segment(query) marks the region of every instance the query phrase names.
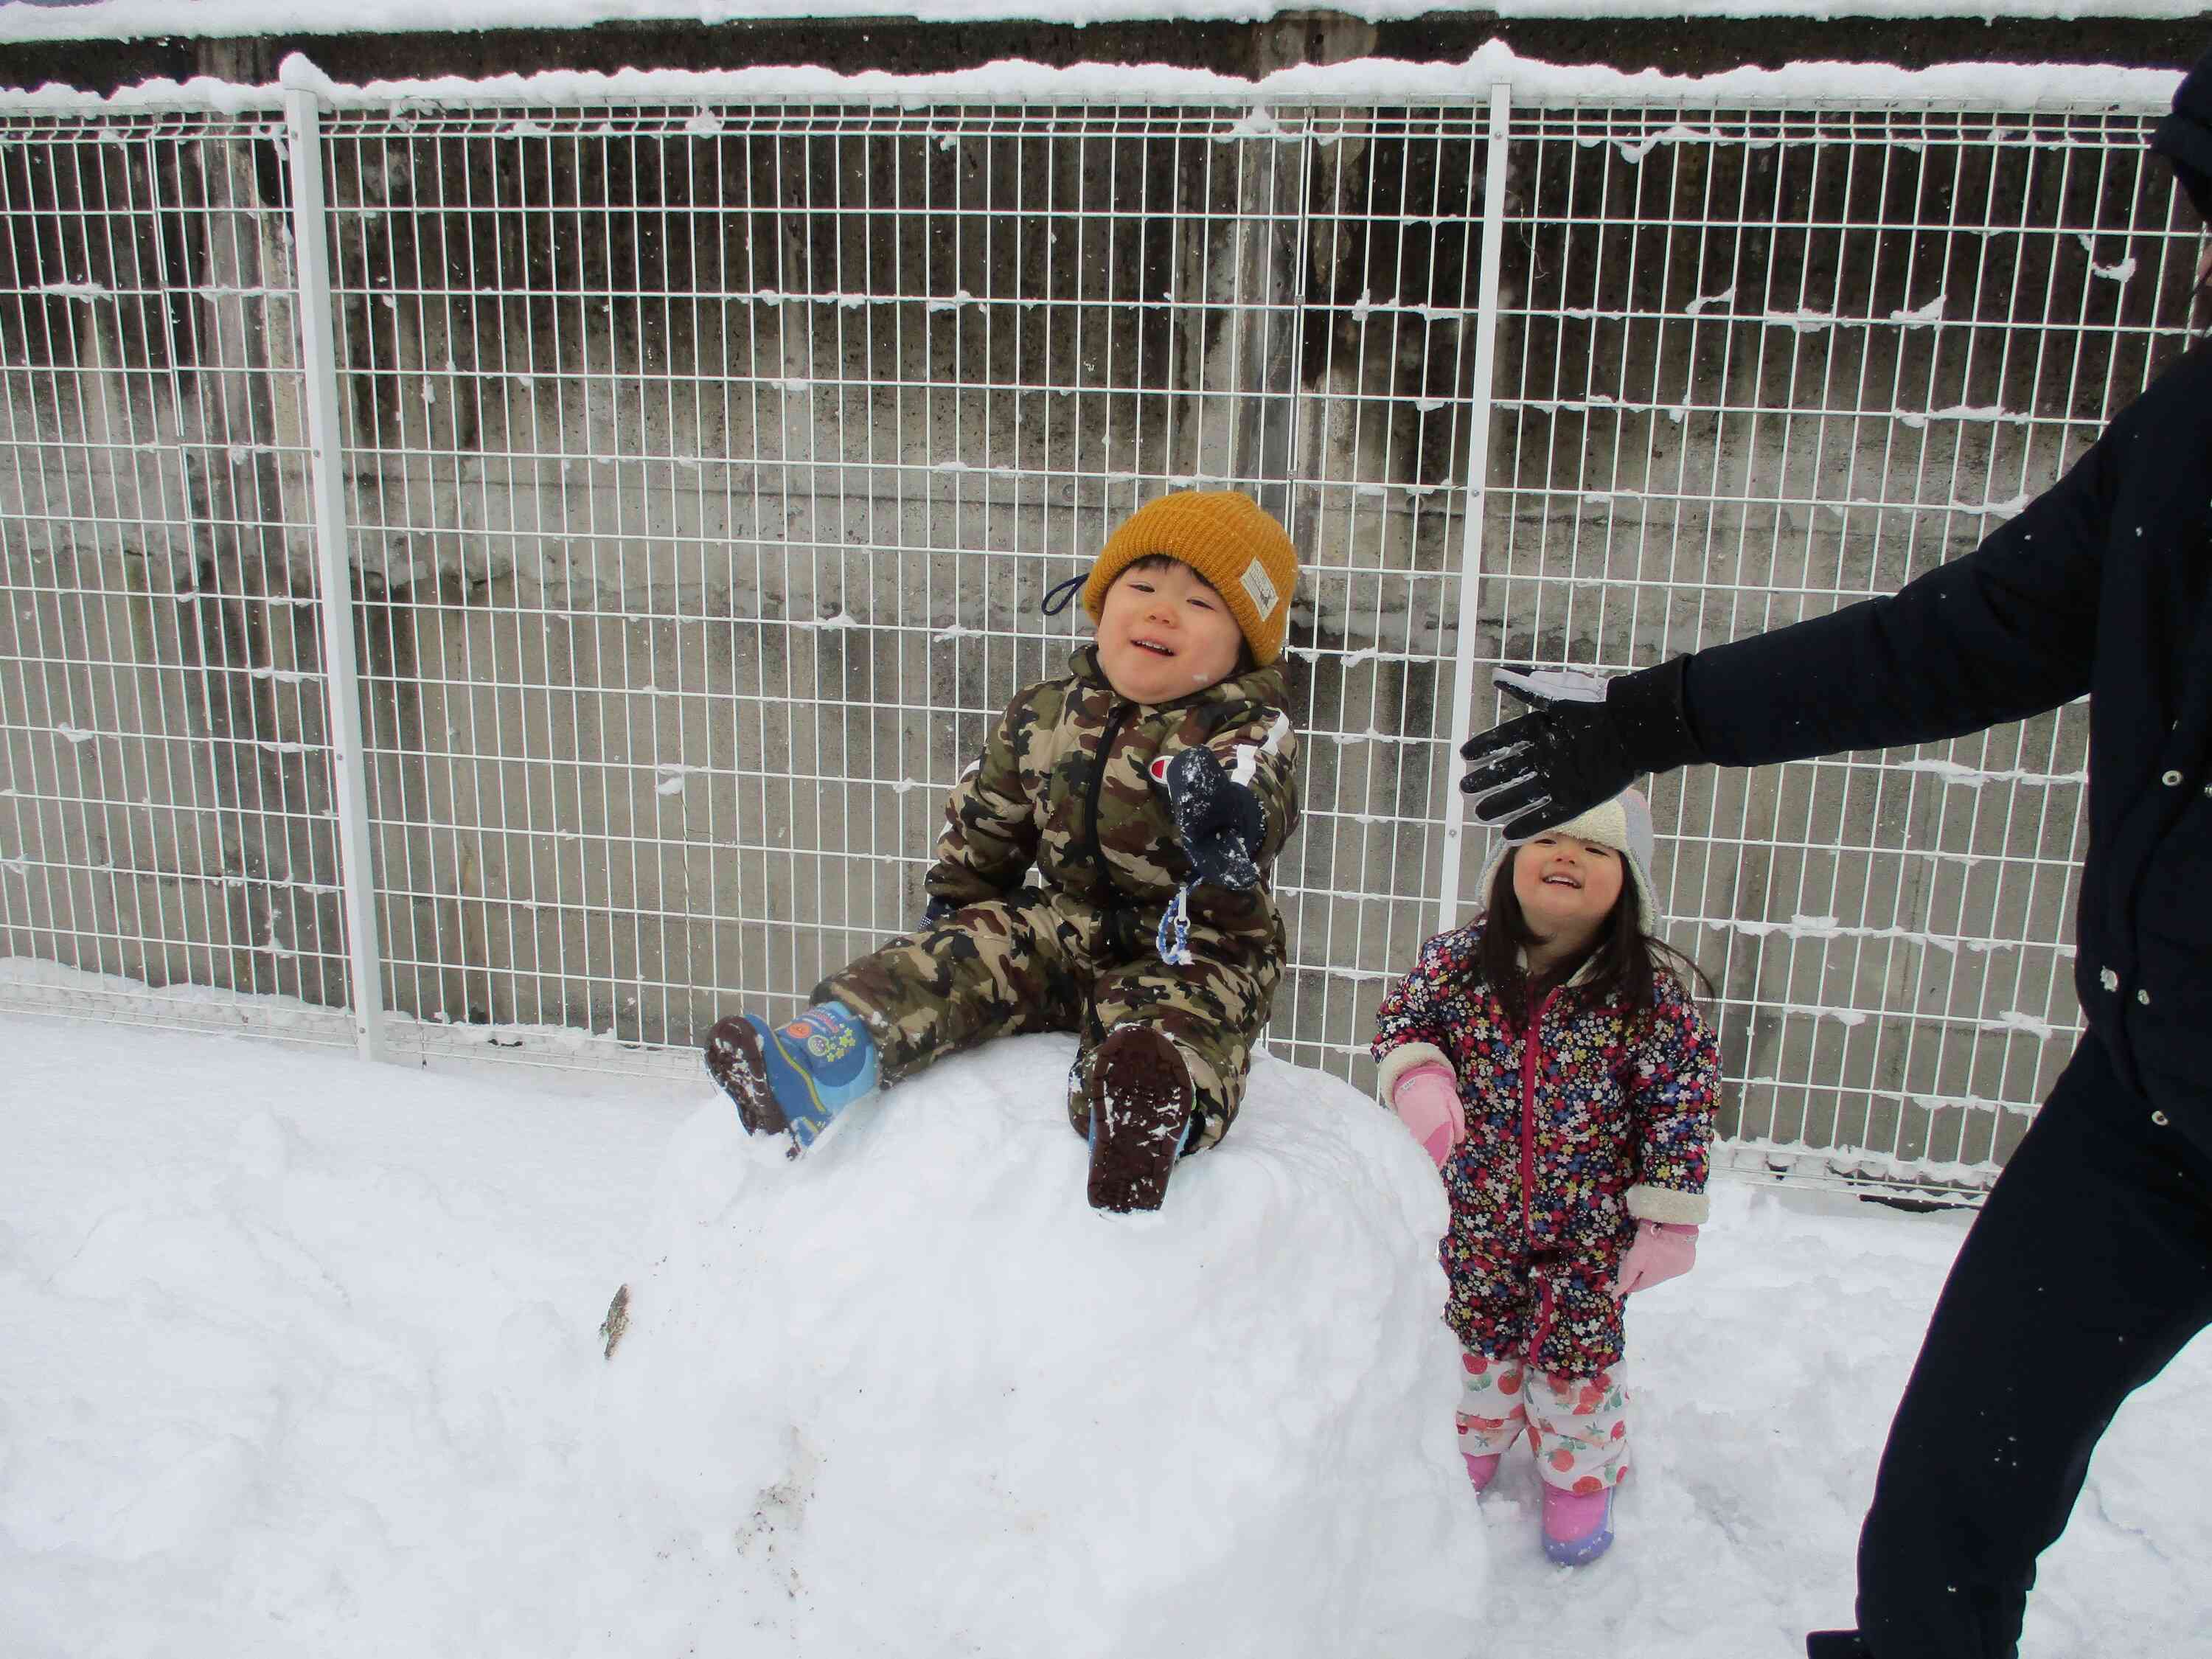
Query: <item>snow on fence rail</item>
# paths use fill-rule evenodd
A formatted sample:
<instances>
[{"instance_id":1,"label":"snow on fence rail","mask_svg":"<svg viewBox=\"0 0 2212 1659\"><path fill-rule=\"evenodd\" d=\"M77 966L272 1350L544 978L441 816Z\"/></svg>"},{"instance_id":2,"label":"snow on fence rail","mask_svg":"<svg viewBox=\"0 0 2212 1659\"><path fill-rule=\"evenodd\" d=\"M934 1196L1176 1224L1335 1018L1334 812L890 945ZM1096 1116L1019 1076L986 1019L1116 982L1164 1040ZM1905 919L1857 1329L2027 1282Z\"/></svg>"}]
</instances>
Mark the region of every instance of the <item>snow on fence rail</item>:
<instances>
[{"instance_id":1,"label":"snow on fence rail","mask_svg":"<svg viewBox=\"0 0 2212 1659\"><path fill-rule=\"evenodd\" d=\"M1307 566L1288 656L1305 714L1305 828L1280 872L1294 949L1270 1044L1361 1082L1373 1006L1423 936L1468 908L1488 839L1462 813L1454 744L1499 714L1486 672L1499 660L1620 669L1850 602L1961 551L2055 476L2185 338L2197 234L2143 148L2153 104L2050 72L2033 101L1706 96L1638 82L1520 103L1514 83L1412 102L1203 94L896 101L858 91L754 101L640 92L175 88L158 101L12 99L0 116L0 1005L250 1029L416 1054L490 1045L551 1063L676 1064L719 1009L793 1006L820 974L911 921L942 797L1013 690L1057 668L1073 635L1036 605L1141 498L1184 483L1248 488L1289 523ZM1797 1180L1972 1193L2002 1160L2079 1029L2067 971L2087 732L2078 707L1949 745L1660 781L1656 795L1671 936L1712 972L1727 1049L1735 1167Z\"/></svg>"}]
</instances>

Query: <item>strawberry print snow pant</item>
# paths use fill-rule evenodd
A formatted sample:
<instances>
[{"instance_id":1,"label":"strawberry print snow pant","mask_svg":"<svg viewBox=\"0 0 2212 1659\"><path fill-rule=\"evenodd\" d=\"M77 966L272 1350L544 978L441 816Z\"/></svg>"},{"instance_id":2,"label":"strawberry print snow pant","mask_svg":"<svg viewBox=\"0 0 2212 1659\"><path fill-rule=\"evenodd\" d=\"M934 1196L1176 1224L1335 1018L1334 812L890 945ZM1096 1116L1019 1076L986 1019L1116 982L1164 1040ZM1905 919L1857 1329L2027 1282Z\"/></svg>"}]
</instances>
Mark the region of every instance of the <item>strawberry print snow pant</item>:
<instances>
[{"instance_id":1,"label":"strawberry print snow pant","mask_svg":"<svg viewBox=\"0 0 2212 1659\"><path fill-rule=\"evenodd\" d=\"M1625 1394L1613 1367L1592 1376L1567 1376L1537 1370L1518 1357L1492 1359L1468 1349L1462 1353L1464 1393L1457 1419L1462 1453L1468 1457L1504 1453L1525 1432L1537 1457L1540 1477L1547 1484L1571 1492L1589 1494L1616 1486L1628 1468Z\"/></svg>"}]
</instances>

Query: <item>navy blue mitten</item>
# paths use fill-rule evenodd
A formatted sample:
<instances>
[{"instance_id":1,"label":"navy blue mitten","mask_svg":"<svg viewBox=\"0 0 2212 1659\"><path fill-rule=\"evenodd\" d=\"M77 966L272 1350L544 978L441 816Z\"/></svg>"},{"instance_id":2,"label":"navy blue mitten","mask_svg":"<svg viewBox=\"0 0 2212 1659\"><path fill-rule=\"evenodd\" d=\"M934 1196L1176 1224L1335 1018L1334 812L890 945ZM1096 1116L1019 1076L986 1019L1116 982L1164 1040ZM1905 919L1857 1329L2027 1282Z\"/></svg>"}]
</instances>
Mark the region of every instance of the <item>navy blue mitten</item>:
<instances>
[{"instance_id":1,"label":"navy blue mitten","mask_svg":"<svg viewBox=\"0 0 2212 1659\"><path fill-rule=\"evenodd\" d=\"M1179 839L1200 878L1239 892L1257 885L1260 872L1255 860L1265 838L1265 815L1258 798L1249 787L1233 781L1212 751L1203 746L1181 750L1164 764L1164 781Z\"/></svg>"}]
</instances>

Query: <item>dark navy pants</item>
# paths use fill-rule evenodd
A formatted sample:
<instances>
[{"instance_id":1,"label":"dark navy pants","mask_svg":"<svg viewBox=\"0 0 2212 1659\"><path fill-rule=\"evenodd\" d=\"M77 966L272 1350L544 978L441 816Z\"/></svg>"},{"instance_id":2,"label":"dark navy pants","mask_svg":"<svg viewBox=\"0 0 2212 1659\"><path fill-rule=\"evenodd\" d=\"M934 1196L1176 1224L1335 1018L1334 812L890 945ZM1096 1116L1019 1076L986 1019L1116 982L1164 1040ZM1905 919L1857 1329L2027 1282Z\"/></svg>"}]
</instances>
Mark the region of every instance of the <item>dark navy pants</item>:
<instances>
[{"instance_id":1,"label":"dark navy pants","mask_svg":"<svg viewBox=\"0 0 2212 1659\"><path fill-rule=\"evenodd\" d=\"M2100 1042L2087 1036L1990 1193L1950 1273L1891 1430L1860 1544L1858 1617L1864 1645L1875 1659L2013 1659L2039 1554L2064 1530L2097 1442L2126 1395L2156 1375L2212 1316L2212 1159L2121 1084Z\"/></svg>"}]
</instances>

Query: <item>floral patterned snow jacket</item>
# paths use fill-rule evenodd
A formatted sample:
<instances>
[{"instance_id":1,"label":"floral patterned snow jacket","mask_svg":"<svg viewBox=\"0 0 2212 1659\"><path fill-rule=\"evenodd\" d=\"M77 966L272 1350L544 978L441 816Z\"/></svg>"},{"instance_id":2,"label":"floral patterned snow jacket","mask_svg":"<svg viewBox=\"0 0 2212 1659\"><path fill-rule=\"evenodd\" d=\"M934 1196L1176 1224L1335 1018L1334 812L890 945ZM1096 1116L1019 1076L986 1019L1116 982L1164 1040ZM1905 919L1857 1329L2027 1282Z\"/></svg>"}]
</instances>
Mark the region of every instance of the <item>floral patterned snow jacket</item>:
<instances>
[{"instance_id":1,"label":"floral patterned snow jacket","mask_svg":"<svg viewBox=\"0 0 2212 1659\"><path fill-rule=\"evenodd\" d=\"M1441 1254L1450 1285L1447 1319L1468 1349L1492 1358L1521 1355L1555 1375L1592 1376L1622 1359L1621 1313L1608 1287L1638 1219L1701 1224L1720 1065L1713 1033L1678 981L1661 969L1656 976L1656 1007L1638 1018L1593 998L1571 980L1544 998L1535 1018L1509 1029L1501 1006L1480 977L1481 920L1426 942L1413 969L1383 999L1372 1044L1385 1100L1407 1069L1439 1060L1453 1067L1467 1118L1468 1136L1443 1167L1451 1213Z\"/></svg>"}]
</instances>

